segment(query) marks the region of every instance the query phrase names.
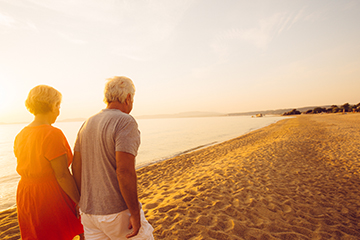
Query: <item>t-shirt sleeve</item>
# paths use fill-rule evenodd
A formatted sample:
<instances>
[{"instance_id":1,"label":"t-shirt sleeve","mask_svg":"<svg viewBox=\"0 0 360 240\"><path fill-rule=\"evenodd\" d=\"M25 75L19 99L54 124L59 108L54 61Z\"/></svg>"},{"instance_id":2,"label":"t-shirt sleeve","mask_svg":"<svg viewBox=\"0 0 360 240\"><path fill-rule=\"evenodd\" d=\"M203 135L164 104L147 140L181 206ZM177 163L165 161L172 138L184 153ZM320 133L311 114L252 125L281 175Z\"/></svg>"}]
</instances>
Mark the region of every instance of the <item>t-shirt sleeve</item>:
<instances>
[{"instance_id":1,"label":"t-shirt sleeve","mask_svg":"<svg viewBox=\"0 0 360 240\"><path fill-rule=\"evenodd\" d=\"M80 152L80 133L85 123L83 123L78 132L77 135L74 146L74 153L75 151Z\"/></svg>"},{"instance_id":2,"label":"t-shirt sleeve","mask_svg":"<svg viewBox=\"0 0 360 240\"><path fill-rule=\"evenodd\" d=\"M54 129L54 130L50 132L46 138L45 138L43 146L44 148L44 157L50 161L62 155L67 153L66 143L66 139L64 135L61 130L57 129Z\"/></svg>"},{"instance_id":3,"label":"t-shirt sleeve","mask_svg":"<svg viewBox=\"0 0 360 240\"><path fill-rule=\"evenodd\" d=\"M116 151L126 152L132 154L132 155L137 156L138 150L140 143L140 131L138 130L138 126L135 120L131 118L131 121L128 121L122 128L117 130L116 133L115 139L116 143L115 148Z\"/></svg>"}]
</instances>

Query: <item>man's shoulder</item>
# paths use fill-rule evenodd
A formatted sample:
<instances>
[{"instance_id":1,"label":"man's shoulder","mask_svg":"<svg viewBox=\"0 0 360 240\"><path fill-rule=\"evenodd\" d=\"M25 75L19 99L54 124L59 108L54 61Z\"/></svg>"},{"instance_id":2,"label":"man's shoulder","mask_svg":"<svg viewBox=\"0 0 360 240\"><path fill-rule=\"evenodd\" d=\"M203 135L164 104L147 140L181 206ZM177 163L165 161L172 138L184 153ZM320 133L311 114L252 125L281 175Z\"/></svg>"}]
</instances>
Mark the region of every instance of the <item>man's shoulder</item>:
<instances>
[{"instance_id":1,"label":"man's shoulder","mask_svg":"<svg viewBox=\"0 0 360 240\"><path fill-rule=\"evenodd\" d=\"M87 122L92 121L108 121L110 120L112 122L130 122L137 123L137 122L134 117L130 115L119 110L113 109L103 109L98 113L90 117L87 121Z\"/></svg>"}]
</instances>

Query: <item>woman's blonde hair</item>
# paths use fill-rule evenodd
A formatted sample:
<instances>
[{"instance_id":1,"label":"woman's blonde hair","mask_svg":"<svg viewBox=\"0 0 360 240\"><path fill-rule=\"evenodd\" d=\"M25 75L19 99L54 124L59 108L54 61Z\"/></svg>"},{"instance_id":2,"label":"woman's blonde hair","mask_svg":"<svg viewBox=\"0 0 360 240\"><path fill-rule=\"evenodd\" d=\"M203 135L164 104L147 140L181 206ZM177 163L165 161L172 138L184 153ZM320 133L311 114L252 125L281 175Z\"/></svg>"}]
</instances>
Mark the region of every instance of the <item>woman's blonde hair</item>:
<instances>
[{"instance_id":1,"label":"woman's blonde hair","mask_svg":"<svg viewBox=\"0 0 360 240\"><path fill-rule=\"evenodd\" d=\"M107 79L108 81L105 86L104 95L104 102L107 104L117 101L121 103L123 103L129 93L131 96L132 101L135 93L135 87L131 79L128 78L123 76L116 76L111 78Z\"/></svg>"},{"instance_id":2,"label":"woman's blonde hair","mask_svg":"<svg viewBox=\"0 0 360 240\"><path fill-rule=\"evenodd\" d=\"M40 114L44 114L51 111L55 106L60 105L62 99L62 95L59 91L52 87L45 85L39 85L31 89L25 102L25 105L29 112L35 115Z\"/></svg>"}]
</instances>

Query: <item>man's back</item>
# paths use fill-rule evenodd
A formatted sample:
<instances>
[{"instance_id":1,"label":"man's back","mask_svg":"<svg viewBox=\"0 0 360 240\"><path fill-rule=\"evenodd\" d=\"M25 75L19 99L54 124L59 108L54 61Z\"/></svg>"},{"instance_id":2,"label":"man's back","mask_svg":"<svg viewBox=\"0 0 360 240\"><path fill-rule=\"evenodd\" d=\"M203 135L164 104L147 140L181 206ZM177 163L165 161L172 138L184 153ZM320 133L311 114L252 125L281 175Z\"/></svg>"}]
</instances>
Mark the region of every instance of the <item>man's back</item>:
<instances>
[{"instance_id":1,"label":"man's back","mask_svg":"<svg viewBox=\"0 0 360 240\"><path fill-rule=\"evenodd\" d=\"M116 173L116 151L129 153L136 156L138 148L140 144L140 135L136 121L133 117L116 109L104 109L99 113L88 119L83 125L79 132L75 145L75 150L81 153L82 164L81 185L81 198L79 204L82 212L87 214L102 215L106 215L120 212L128 208L121 194Z\"/></svg>"}]
</instances>

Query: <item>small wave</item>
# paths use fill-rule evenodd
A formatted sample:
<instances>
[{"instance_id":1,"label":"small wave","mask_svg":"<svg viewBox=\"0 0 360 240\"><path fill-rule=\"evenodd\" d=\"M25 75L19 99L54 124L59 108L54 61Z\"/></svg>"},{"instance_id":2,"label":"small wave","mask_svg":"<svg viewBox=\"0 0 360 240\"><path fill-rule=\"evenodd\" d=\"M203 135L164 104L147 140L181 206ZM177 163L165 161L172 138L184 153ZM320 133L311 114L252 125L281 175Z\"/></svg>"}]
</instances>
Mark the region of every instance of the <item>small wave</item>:
<instances>
[{"instance_id":1,"label":"small wave","mask_svg":"<svg viewBox=\"0 0 360 240\"><path fill-rule=\"evenodd\" d=\"M212 142L212 143L201 145L197 147L192 148L184 151L180 153L175 155L176 156L182 155L188 153L193 152L191 151L199 150L199 149L207 147L215 144L219 142Z\"/></svg>"},{"instance_id":2,"label":"small wave","mask_svg":"<svg viewBox=\"0 0 360 240\"><path fill-rule=\"evenodd\" d=\"M3 212L11 209L16 208L16 204L10 203L6 203L8 204L0 204L0 212Z\"/></svg>"},{"instance_id":3,"label":"small wave","mask_svg":"<svg viewBox=\"0 0 360 240\"><path fill-rule=\"evenodd\" d=\"M0 184L4 184L4 183L8 184L10 182L16 182L20 180L20 176L17 174L10 174L12 175L2 176L0 179Z\"/></svg>"},{"instance_id":4,"label":"small wave","mask_svg":"<svg viewBox=\"0 0 360 240\"><path fill-rule=\"evenodd\" d=\"M219 143L217 142L213 142L211 143L210 143L198 146L184 151L179 152L175 154L170 155L162 158L155 159L151 161L146 161L148 162L141 163L136 166L136 169L139 169L149 165L155 164L172 158L186 154L203 148L208 147L212 145Z\"/></svg>"}]
</instances>

